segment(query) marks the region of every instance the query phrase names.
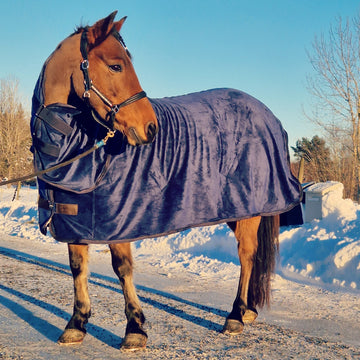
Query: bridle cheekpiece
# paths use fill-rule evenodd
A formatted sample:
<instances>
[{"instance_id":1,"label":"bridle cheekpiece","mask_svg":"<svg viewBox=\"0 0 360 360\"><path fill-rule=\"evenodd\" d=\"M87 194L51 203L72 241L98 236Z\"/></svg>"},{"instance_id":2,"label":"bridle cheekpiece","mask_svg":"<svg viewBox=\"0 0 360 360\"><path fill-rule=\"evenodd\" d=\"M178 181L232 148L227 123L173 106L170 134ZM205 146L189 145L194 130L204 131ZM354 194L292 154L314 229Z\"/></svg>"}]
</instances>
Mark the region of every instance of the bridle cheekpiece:
<instances>
[{"instance_id":1,"label":"bridle cheekpiece","mask_svg":"<svg viewBox=\"0 0 360 360\"><path fill-rule=\"evenodd\" d=\"M84 79L84 85L85 89L83 94L83 98L87 101L90 97L90 91L92 90L110 109L106 116L105 122L101 119L92 111L93 118L97 122L104 127L110 132L115 133L114 125L115 117L119 109L139 100L146 97L145 91L142 91L131 96L131 97L119 104L114 104L99 90L95 86L90 78L88 68L89 70L88 51L87 28L85 28L81 35L80 49L83 59L81 63L81 69L83 73ZM120 43L124 48L127 52L127 49L123 40L120 35L118 35Z\"/></svg>"}]
</instances>

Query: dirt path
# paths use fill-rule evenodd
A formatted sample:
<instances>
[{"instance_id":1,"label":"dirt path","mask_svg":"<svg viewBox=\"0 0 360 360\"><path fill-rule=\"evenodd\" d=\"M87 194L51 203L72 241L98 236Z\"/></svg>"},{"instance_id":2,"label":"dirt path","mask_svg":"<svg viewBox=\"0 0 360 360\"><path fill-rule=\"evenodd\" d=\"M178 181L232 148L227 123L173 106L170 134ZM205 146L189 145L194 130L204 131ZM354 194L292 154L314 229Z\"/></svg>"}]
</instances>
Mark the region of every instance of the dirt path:
<instances>
[{"instance_id":1,"label":"dirt path","mask_svg":"<svg viewBox=\"0 0 360 360\"><path fill-rule=\"evenodd\" d=\"M82 345L73 347L60 347L56 342L69 318L72 307L72 284L64 246L51 246L44 244L42 252L26 240L9 237L4 241L0 241L0 359L7 359L136 359L278 359L354 359L360 357L360 346L354 346L329 340L324 337L310 336L305 333L269 323L261 319L251 326L247 326L241 337L230 337L220 334L227 313L219 307L208 306L206 284L193 282L191 288L197 288L199 293L196 301L187 296L180 296L174 292L164 291L157 284L161 279L161 275L150 269L143 278L139 275L137 283L148 285L138 285L138 293L148 320L147 327L149 338L147 351L131 354L124 354L119 349L125 327L125 317L123 313L123 301L116 281L108 267L98 265L108 254L99 253L93 256L94 264L90 280L89 287L93 310L93 315L88 326L88 334ZM178 273L178 279L172 279L172 283L182 284L189 281L188 277ZM231 305L232 298L227 301Z\"/></svg>"}]
</instances>

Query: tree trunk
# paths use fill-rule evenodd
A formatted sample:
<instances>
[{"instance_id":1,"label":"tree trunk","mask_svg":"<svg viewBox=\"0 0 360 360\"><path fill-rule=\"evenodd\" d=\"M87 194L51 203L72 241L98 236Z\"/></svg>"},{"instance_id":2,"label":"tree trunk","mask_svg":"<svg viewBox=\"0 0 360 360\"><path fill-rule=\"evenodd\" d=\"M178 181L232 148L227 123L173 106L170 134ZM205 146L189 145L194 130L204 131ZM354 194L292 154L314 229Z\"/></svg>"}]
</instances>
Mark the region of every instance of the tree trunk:
<instances>
[{"instance_id":1,"label":"tree trunk","mask_svg":"<svg viewBox=\"0 0 360 360\"><path fill-rule=\"evenodd\" d=\"M19 200L20 196L21 183L20 180L17 184L17 187L16 200Z\"/></svg>"}]
</instances>

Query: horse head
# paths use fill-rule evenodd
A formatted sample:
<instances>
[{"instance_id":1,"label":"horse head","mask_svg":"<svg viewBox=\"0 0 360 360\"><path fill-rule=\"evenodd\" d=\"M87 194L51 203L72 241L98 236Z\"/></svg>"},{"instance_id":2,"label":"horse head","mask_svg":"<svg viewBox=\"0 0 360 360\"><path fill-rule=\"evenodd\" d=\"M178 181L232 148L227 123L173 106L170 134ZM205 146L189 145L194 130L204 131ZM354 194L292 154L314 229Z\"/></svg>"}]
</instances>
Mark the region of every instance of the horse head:
<instances>
[{"instance_id":1,"label":"horse head","mask_svg":"<svg viewBox=\"0 0 360 360\"><path fill-rule=\"evenodd\" d=\"M126 17L115 23L114 19L117 12L114 12L107 17L96 22L93 26L80 28L72 35L62 41L45 63L44 76L44 106L54 103L68 103L70 96L74 94L91 108L94 118L103 125L123 132L131 145L139 145L152 142L158 130L158 123L152 107L140 85L131 61L131 57L119 33Z\"/></svg>"}]
</instances>

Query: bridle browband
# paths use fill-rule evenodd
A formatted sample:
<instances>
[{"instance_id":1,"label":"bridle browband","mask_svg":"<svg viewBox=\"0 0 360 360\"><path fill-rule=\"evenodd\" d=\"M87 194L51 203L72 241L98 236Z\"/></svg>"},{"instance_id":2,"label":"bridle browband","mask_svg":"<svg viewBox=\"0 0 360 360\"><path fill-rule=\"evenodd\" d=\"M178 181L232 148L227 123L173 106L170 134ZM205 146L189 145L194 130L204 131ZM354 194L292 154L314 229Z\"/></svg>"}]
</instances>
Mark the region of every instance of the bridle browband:
<instances>
[{"instance_id":1,"label":"bridle browband","mask_svg":"<svg viewBox=\"0 0 360 360\"><path fill-rule=\"evenodd\" d=\"M83 73L84 77L84 84L85 90L83 94L83 98L88 101L90 97L90 91L92 90L110 109L106 116L106 123L101 119L92 111L93 118L97 122L104 127L109 131L115 132L114 127L115 116L119 109L139 100L146 97L145 91L142 91L131 96L131 97L119 104L114 104L100 91L95 87L90 78L88 68L89 70L88 51L87 28L85 28L81 35L80 49L83 59L81 63L81 69ZM126 51L127 49L124 42L121 36L119 34L117 37L121 45L122 45Z\"/></svg>"}]
</instances>

